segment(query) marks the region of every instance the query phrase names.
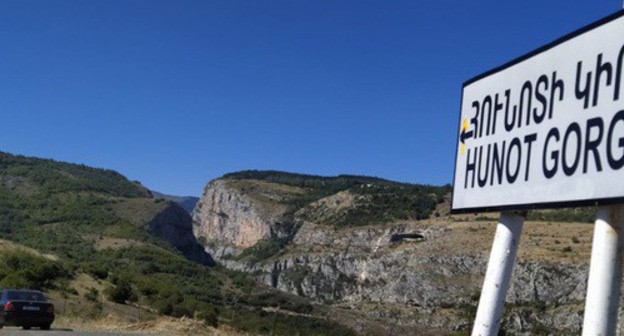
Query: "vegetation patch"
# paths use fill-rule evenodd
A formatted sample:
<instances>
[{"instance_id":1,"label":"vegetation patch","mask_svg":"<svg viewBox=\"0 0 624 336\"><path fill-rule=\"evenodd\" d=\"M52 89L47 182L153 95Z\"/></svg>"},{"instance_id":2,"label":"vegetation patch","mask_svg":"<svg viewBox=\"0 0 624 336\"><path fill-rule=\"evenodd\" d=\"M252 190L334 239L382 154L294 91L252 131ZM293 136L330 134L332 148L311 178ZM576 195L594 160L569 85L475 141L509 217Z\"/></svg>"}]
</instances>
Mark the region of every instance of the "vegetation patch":
<instances>
[{"instance_id":1,"label":"vegetation patch","mask_svg":"<svg viewBox=\"0 0 624 336\"><path fill-rule=\"evenodd\" d=\"M71 275L71 271L59 262L55 261L23 251L11 251L0 256L0 286L3 288L28 288L41 290L57 288L57 280L64 278L69 278Z\"/></svg>"},{"instance_id":2,"label":"vegetation patch","mask_svg":"<svg viewBox=\"0 0 624 336\"><path fill-rule=\"evenodd\" d=\"M282 275L285 280L293 284L297 289L299 295L303 295L302 284L306 277L310 272L310 268L305 266L295 265L295 266L288 268L282 272Z\"/></svg>"},{"instance_id":3,"label":"vegetation patch","mask_svg":"<svg viewBox=\"0 0 624 336\"><path fill-rule=\"evenodd\" d=\"M385 223L400 220L418 220L427 218L451 191L451 185L441 187L426 185L399 183L373 177L346 175L331 177L297 174L274 171L258 171L250 170L224 175L224 178L234 180L260 180L300 188L307 192L283 201L285 205L304 209L298 213L303 220L316 221L315 212L304 208L314 202L342 191L347 191L355 196L355 203L344 211L339 212L335 216L323 217L320 223L340 227L349 227Z\"/></svg>"},{"instance_id":4,"label":"vegetation patch","mask_svg":"<svg viewBox=\"0 0 624 336\"><path fill-rule=\"evenodd\" d=\"M569 222L592 223L595 219L596 211L596 207L583 207L581 208L570 208L546 210L542 210L530 211L527 216L527 220L560 222Z\"/></svg>"},{"instance_id":5,"label":"vegetation patch","mask_svg":"<svg viewBox=\"0 0 624 336\"><path fill-rule=\"evenodd\" d=\"M12 249L0 249L0 285L6 287L46 289L56 288L66 295L74 295L78 292L68 284L78 275L89 274L94 280L82 290L82 298L94 305L93 316L100 314L102 305L151 307L152 310L168 316L198 318L213 326L226 322L234 327L256 333L265 333L270 330L276 335L334 335L336 330L343 330L347 336L349 330L322 319L281 313L276 323L273 315L263 311L266 306L277 304L298 314L311 311L305 299L271 290L257 284L245 274L218 267L208 267L190 262L178 251L166 242L149 234L144 224L147 219L155 217L168 203L151 199L151 193L137 183L129 181L116 172L77 165L0 153L0 237L59 257L56 261L26 250ZM267 258L283 247L284 241L265 241L248 253L252 258ZM28 190L10 187L18 183L28 186ZM270 294L258 298L258 292ZM230 319L231 315L242 318Z\"/></svg>"},{"instance_id":6,"label":"vegetation patch","mask_svg":"<svg viewBox=\"0 0 624 336\"><path fill-rule=\"evenodd\" d=\"M264 260L268 259L280 253L287 243L286 239L282 239L275 237L271 237L269 238L265 238L260 240L255 244L251 247L245 249L242 253L235 257L236 260L243 260L255 263Z\"/></svg>"}]
</instances>

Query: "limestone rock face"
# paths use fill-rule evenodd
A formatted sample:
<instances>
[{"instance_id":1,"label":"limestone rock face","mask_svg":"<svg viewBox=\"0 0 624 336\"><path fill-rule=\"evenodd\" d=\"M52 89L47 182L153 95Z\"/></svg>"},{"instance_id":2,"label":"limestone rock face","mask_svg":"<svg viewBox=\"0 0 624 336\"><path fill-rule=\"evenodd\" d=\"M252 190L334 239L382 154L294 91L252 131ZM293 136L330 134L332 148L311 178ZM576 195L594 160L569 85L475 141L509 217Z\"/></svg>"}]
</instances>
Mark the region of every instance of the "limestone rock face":
<instances>
[{"instance_id":1,"label":"limestone rock face","mask_svg":"<svg viewBox=\"0 0 624 336\"><path fill-rule=\"evenodd\" d=\"M474 317L487 262L487 252L464 254L451 251L440 253L439 246L452 232L443 229L425 228L413 224L399 225L389 228L374 227L345 230L336 230L306 222L298 232L284 254L261 263L248 263L230 260L223 262L227 267L254 274L258 281L284 291L310 298L320 304L334 304L364 311L372 317L379 318L401 325L414 325L451 330L468 329ZM549 330L563 334L578 334L582 325L582 305L586 289L588 266L584 264L521 261L516 265L507 297L507 312L502 328L511 335L532 335L537 330ZM392 242L391 237L407 232L419 232L425 239L417 241ZM434 313L441 310L446 311L442 316ZM374 310L368 310L371 304L376 305Z\"/></svg>"},{"instance_id":2,"label":"limestone rock face","mask_svg":"<svg viewBox=\"0 0 624 336\"><path fill-rule=\"evenodd\" d=\"M196 235L202 236L210 240L218 240L230 243L236 247L243 249L251 246L269 233L268 226L264 219L260 218L255 208L248 197L234 189L228 188L225 182L217 180L207 186L204 193L193 214L193 218L196 224L195 229Z\"/></svg>"},{"instance_id":3,"label":"limestone rock face","mask_svg":"<svg viewBox=\"0 0 624 336\"><path fill-rule=\"evenodd\" d=\"M202 241L212 255L218 258L234 256L238 255L241 251L254 245L259 241L263 239L284 234L280 227L284 223L283 216L286 208L278 204L274 207L270 200L250 196L231 186L232 181L218 179L211 182L206 186L203 194L192 214L194 224L193 229L195 236Z\"/></svg>"}]
</instances>

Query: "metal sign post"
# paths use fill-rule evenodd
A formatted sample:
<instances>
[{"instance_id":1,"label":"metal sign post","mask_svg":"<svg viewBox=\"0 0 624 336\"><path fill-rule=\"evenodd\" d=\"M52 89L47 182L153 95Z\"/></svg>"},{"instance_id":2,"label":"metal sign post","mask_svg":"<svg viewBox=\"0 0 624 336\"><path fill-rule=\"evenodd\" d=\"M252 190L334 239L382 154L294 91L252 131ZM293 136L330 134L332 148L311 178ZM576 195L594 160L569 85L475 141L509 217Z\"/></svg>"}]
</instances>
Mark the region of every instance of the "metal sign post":
<instances>
[{"instance_id":1,"label":"metal sign post","mask_svg":"<svg viewBox=\"0 0 624 336\"><path fill-rule=\"evenodd\" d=\"M498 332L503 311L505 298L507 292L524 222L525 214L506 212L502 212L496 231L481 294L474 326L472 332L472 336L483 336L496 335Z\"/></svg>"},{"instance_id":2,"label":"metal sign post","mask_svg":"<svg viewBox=\"0 0 624 336\"><path fill-rule=\"evenodd\" d=\"M621 291L624 239L624 204L600 208L596 216L588 282L583 324L583 336L604 335L615 335L619 302Z\"/></svg>"},{"instance_id":3,"label":"metal sign post","mask_svg":"<svg viewBox=\"0 0 624 336\"><path fill-rule=\"evenodd\" d=\"M624 238L624 205L614 205L600 208L597 214L595 224L590 267L584 316L583 331L584 336L604 335L603 336L615 335L622 277Z\"/></svg>"}]
</instances>

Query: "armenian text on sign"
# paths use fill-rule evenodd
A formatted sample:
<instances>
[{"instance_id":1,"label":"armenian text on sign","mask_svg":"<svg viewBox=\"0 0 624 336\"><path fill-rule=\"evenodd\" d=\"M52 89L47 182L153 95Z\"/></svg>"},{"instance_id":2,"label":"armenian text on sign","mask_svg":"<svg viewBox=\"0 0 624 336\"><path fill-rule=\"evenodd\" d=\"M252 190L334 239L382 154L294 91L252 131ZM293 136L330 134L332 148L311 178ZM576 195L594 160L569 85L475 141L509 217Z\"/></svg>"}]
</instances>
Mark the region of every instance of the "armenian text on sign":
<instances>
[{"instance_id":1,"label":"armenian text on sign","mask_svg":"<svg viewBox=\"0 0 624 336\"><path fill-rule=\"evenodd\" d=\"M559 40L509 64L466 82L463 88L454 182L453 211L495 210L508 208L551 207L558 205L587 204L615 202L624 196L624 17L622 11Z\"/></svg>"}]
</instances>

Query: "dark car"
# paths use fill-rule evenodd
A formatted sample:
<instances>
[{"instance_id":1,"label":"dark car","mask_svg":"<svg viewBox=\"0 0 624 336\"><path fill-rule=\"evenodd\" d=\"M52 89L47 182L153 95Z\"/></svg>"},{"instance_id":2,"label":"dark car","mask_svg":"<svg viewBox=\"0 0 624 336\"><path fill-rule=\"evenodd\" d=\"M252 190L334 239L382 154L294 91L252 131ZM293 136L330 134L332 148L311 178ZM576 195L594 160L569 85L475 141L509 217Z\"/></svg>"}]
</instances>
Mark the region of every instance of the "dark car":
<instances>
[{"instance_id":1,"label":"dark car","mask_svg":"<svg viewBox=\"0 0 624 336\"><path fill-rule=\"evenodd\" d=\"M41 292L33 290L24 290L4 289L0 298L0 306L1 310L0 319L0 328L6 325L20 326L24 329L29 329L32 327L38 327L45 330L49 330L55 318L54 311L54 307Z\"/></svg>"}]
</instances>

